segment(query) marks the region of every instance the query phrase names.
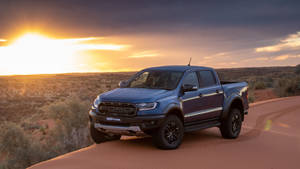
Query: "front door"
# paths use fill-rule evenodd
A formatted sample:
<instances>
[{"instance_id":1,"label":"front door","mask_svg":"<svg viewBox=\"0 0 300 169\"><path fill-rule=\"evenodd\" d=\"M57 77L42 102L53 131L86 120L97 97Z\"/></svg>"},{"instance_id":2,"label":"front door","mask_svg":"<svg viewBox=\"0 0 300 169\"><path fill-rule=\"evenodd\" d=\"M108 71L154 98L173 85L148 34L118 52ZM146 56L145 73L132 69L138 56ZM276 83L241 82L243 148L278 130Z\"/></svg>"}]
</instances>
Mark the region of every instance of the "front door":
<instances>
[{"instance_id":1,"label":"front door","mask_svg":"<svg viewBox=\"0 0 300 169\"><path fill-rule=\"evenodd\" d=\"M190 122L196 120L197 120L197 116L192 114L195 114L193 113L200 111L203 104L204 104L204 100L200 97L199 96L199 90L195 90L197 91L189 91L184 93L181 99L181 103L185 118L186 123L187 122ZM198 77L196 72L189 72L189 73L185 75L182 85L187 84L193 85L198 87L197 88L199 89L199 82Z\"/></svg>"}]
</instances>

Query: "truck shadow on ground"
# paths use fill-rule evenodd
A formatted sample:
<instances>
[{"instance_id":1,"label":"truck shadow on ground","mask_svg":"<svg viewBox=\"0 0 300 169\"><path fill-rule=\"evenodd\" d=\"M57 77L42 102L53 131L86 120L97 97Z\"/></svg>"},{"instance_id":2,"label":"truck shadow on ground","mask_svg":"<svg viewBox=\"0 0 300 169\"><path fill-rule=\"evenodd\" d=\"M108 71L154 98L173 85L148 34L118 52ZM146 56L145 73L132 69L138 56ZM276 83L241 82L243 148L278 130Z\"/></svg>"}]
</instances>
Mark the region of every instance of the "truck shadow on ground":
<instances>
[{"instance_id":1,"label":"truck shadow on ground","mask_svg":"<svg viewBox=\"0 0 300 169\"><path fill-rule=\"evenodd\" d=\"M204 130L200 131L185 133L185 135L181 147L186 147L184 148L192 147L196 144L202 143L201 144L201 145L206 146L213 146L212 143L219 143L224 142L224 139L222 139L221 134L215 129L207 129L209 130ZM115 144L118 144L123 147L132 148L146 149L150 150L153 149L157 149L153 146L152 142L152 138L150 137L143 137L139 138L135 137L126 137L119 141L115 141Z\"/></svg>"}]
</instances>

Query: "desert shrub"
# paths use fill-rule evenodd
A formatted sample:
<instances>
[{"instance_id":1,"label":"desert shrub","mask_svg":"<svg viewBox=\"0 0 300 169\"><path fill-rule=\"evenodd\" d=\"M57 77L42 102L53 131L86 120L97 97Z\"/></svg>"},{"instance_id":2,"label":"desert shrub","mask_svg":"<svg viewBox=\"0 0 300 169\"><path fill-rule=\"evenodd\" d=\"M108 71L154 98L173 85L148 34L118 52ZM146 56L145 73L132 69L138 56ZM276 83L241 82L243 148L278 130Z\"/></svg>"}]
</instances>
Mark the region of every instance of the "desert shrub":
<instances>
[{"instance_id":1,"label":"desert shrub","mask_svg":"<svg viewBox=\"0 0 300 169\"><path fill-rule=\"evenodd\" d=\"M0 168L5 169L22 169L43 160L47 159L44 155L42 148L39 143L35 142L32 138L25 134L24 130L21 127L14 123L10 122L6 122L0 125L0 154L5 155L4 161L0 164Z\"/></svg>"},{"instance_id":2,"label":"desert shrub","mask_svg":"<svg viewBox=\"0 0 300 169\"><path fill-rule=\"evenodd\" d=\"M265 83L261 81L254 83L254 89L258 90L259 89L265 89L266 87Z\"/></svg>"},{"instance_id":3,"label":"desert shrub","mask_svg":"<svg viewBox=\"0 0 300 169\"><path fill-rule=\"evenodd\" d=\"M291 96L295 95L299 95L300 93L300 79L298 78L291 79L281 78L283 79L279 79L276 84L275 89L274 89L276 94L281 97Z\"/></svg>"},{"instance_id":4,"label":"desert shrub","mask_svg":"<svg viewBox=\"0 0 300 169\"><path fill-rule=\"evenodd\" d=\"M248 101L249 103L253 103L255 100L254 91L253 90L249 90L248 93Z\"/></svg>"},{"instance_id":5,"label":"desert shrub","mask_svg":"<svg viewBox=\"0 0 300 169\"><path fill-rule=\"evenodd\" d=\"M49 136L50 134L47 144L53 148L50 152L52 155L66 153L80 148L85 147L91 144L89 137L88 126L88 115L87 113L90 105L88 101L83 101L76 97L72 98L69 98L64 101L59 102L51 104L43 109L43 111L47 112L50 118L56 119L56 125L54 130L50 131Z\"/></svg>"},{"instance_id":6,"label":"desert shrub","mask_svg":"<svg viewBox=\"0 0 300 169\"><path fill-rule=\"evenodd\" d=\"M74 98L68 98L64 101L62 101L48 105L45 111L47 111L49 115L49 117L60 121L66 128L69 131L74 128L78 129L76 128L86 127L88 122L88 116L87 112L88 112L90 106L89 102L80 100L80 99L76 97Z\"/></svg>"},{"instance_id":7,"label":"desert shrub","mask_svg":"<svg viewBox=\"0 0 300 169\"><path fill-rule=\"evenodd\" d=\"M38 124L27 121L24 121L21 125L21 127L25 130L32 130L41 129L39 128L43 127Z\"/></svg>"},{"instance_id":8,"label":"desert shrub","mask_svg":"<svg viewBox=\"0 0 300 169\"><path fill-rule=\"evenodd\" d=\"M274 84L274 79L272 77L268 76L263 79L263 80L266 88L273 88Z\"/></svg>"},{"instance_id":9,"label":"desert shrub","mask_svg":"<svg viewBox=\"0 0 300 169\"><path fill-rule=\"evenodd\" d=\"M300 75L300 65L299 63L296 67L295 73L299 75Z\"/></svg>"}]
</instances>

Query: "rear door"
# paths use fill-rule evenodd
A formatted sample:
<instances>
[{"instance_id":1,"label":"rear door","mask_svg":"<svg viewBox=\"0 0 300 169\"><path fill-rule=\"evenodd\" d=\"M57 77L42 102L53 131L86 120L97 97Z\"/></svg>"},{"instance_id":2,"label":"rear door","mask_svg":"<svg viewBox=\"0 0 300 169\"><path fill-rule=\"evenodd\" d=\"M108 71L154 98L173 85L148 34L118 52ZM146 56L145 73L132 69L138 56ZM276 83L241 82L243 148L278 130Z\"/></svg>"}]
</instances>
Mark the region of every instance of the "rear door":
<instances>
[{"instance_id":1,"label":"rear door","mask_svg":"<svg viewBox=\"0 0 300 169\"><path fill-rule=\"evenodd\" d=\"M202 119L215 118L219 117L223 109L223 104L224 96L222 87L217 80L215 75L214 75L213 71L209 70L201 70L196 73L198 73L199 83L199 95L201 99L206 101L202 104L202 106L201 111L199 119Z\"/></svg>"}]
</instances>

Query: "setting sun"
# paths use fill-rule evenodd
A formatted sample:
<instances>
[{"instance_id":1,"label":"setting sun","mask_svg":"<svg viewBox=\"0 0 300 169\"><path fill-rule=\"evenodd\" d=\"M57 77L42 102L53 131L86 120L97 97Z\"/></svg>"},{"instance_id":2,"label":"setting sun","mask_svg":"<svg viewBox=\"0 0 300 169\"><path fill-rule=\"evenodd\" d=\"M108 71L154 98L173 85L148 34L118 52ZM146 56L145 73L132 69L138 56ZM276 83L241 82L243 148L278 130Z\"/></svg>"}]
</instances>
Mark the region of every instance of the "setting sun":
<instances>
[{"instance_id":1,"label":"setting sun","mask_svg":"<svg viewBox=\"0 0 300 169\"><path fill-rule=\"evenodd\" d=\"M82 38L62 39L58 39L52 38L36 33L27 33L6 46L0 46L0 53L1 59L0 68L1 74L11 75L12 74L34 74L75 72L79 71L75 64L80 64L78 60L81 51L88 50L120 50L124 48L124 45L107 44L91 43L87 43L96 40L102 39L95 37Z\"/></svg>"}]
</instances>

